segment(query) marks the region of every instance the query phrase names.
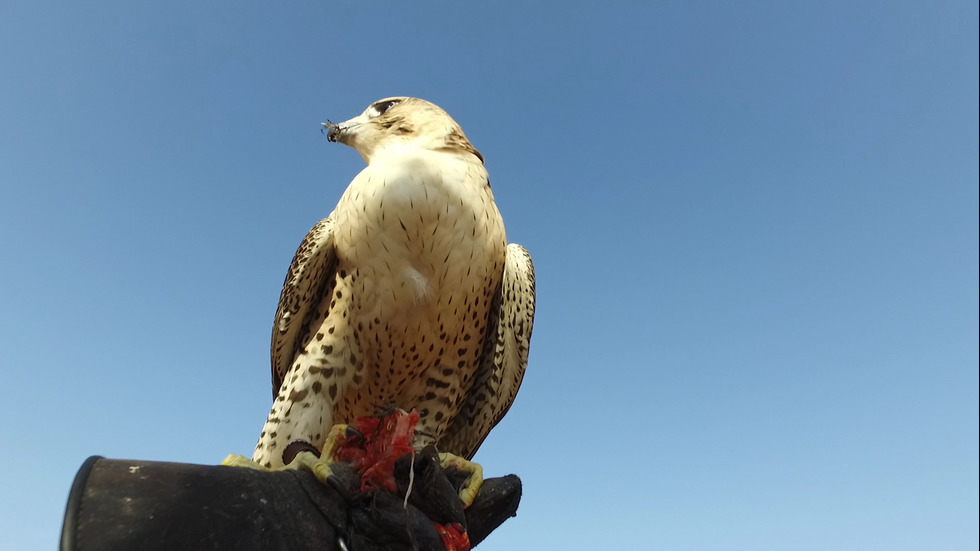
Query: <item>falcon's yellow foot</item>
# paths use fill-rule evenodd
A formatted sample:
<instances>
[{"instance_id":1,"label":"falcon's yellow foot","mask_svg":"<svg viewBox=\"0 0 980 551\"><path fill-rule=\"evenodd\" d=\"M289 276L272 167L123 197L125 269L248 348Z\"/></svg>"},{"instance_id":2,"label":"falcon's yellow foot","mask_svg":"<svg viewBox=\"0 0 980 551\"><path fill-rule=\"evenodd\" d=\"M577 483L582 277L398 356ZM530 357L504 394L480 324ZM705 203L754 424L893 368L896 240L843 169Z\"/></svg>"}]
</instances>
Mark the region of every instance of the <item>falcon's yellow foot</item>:
<instances>
[{"instance_id":1,"label":"falcon's yellow foot","mask_svg":"<svg viewBox=\"0 0 980 551\"><path fill-rule=\"evenodd\" d=\"M332 427L323 446L322 451L319 457L312 451L306 450L298 452L295 456L283 469L305 470L310 472L319 480L324 483L332 473L331 465L336 462L335 452L344 442L348 432L348 424L337 424Z\"/></svg>"},{"instance_id":2,"label":"falcon's yellow foot","mask_svg":"<svg viewBox=\"0 0 980 551\"><path fill-rule=\"evenodd\" d=\"M321 456L331 463L336 462L336 452L345 442L348 437L352 434L359 434L346 424L336 424L331 427L321 451Z\"/></svg>"},{"instance_id":3,"label":"falcon's yellow foot","mask_svg":"<svg viewBox=\"0 0 980 551\"><path fill-rule=\"evenodd\" d=\"M222 462L221 465L226 466L248 468L261 471L268 472L287 470L305 470L311 472L316 478L322 482L326 482L326 480L331 474L330 466L331 462L322 460L316 456L314 452L305 450L297 453L293 459L289 464L282 467L274 468L269 468L241 455L233 454L228 455Z\"/></svg>"},{"instance_id":4,"label":"falcon's yellow foot","mask_svg":"<svg viewBox=\"0 0 980 551\"><path fill-rule=\"evenodd\" d=\"M325 483L327 479L332 473L330 466L331 462L320 458L310 451L300 451L293 459L290 463L283 468L285 470L305 470L310 472L321 482Z\"/></svg>"},{"instance_id":5,"label":"falcon's yellow foot","mask_svg":"<svg viewBox=\"0 0 980 551\"><path fill-rule=\"evenodd\" d=\"M220 464L227 466L249 468L266 472L286 470L305 470L310 472L319 480L325 483L328 477L332 474L330 465L336 462L335 452L344 442L348 434L348 425L340 424L332 427L323 447L323 453L318 457L310 444L296 440L287 447L287 455L291 454L290 447L297 444L306 449L296 452L293 458L284 467L272 468L264 466L241 455L231 454Z\"/></svg>"},{"instance_id":6,"label":"falcon's yellow foot","mask_svg":"<svg viewBox=\"0 0 980 551\"><path fill-rule=\"evenodd\" d=\"M462 501L464 509L468 508L473 502L482 486L484 480L482 466L477 463L472 462L450 453L439 453L440 461L443 469L453 466L457 471L471 473L465 484L459 493L460 500Z\"/></svg>"},{"instance_id":7,"label":"falcon's yellow foot","mask_svg":"<svg viewBox=\"0 0 980 551\"><path fill-rule=\"evenodd\" d=\"M222 466L240 467L263 471L268 471L272 470L244 456L236 454L229 454L221 463Z\"/></svg>"}]
</instances>

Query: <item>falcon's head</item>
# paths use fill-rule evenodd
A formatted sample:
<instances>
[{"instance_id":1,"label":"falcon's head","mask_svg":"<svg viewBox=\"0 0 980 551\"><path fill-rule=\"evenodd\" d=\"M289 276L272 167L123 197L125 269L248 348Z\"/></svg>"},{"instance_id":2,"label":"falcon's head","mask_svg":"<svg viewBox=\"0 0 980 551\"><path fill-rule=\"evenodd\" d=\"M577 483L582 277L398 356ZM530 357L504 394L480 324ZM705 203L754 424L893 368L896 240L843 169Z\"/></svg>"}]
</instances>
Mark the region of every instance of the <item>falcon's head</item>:
<instances>
[{"instance_id":1,"label":"falcon's head","mask_svg":"<svg viewBox=\"0 0 980 551\"><path fill-rule=\"evenodd\" d=\"M407 145L437 151L475 155L483 163L483 157L469 142L459 125L441 108L425 100L408 97L390 97L373 102L361 115L341 123L322 123L328 131L328 141L344 143L357 151L369 165L377 152L392 146Z\"/></svg>"}]
</instances>

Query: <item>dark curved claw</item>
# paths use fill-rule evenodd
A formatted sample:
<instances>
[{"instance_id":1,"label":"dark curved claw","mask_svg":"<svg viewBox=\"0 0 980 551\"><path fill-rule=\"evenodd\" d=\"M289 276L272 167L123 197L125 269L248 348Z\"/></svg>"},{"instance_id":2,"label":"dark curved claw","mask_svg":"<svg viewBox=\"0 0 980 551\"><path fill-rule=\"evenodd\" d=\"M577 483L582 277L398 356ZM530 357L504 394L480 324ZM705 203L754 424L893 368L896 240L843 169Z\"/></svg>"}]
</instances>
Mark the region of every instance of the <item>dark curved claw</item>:
<instances>
[{"instance_id":1,"label":"dark curved claw","mask_svg":"<svg viewBox=\"0 0 980 551\"><path fill-rule=\"evenodd\" d=\"M345 431L345 437L348 442L356 442L358 445L363 446L362 442L364 442L364 435L353 426L347 425Z\"/></svg>"}]
</instances>

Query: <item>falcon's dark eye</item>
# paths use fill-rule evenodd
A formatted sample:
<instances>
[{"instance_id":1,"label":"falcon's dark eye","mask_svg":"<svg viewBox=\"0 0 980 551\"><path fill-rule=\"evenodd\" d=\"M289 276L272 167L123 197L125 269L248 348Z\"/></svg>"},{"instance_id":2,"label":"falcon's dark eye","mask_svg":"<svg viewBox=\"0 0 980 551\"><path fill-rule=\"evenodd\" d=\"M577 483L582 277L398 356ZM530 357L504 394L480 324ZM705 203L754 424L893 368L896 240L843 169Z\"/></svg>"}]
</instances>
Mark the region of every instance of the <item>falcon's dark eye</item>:
<instances>
[{"instance_id":1,"label":"falcon's dark eye","mask_svg":"<svg viewBox=\"0 0 980 551\"><path fill-rule=\"evenodd\" d=\"M374 107L377 112L379 116L383 114L394 105L400 102L402 100L386 100L374 104L373 108Z\"/></svg>"}]
</instances>

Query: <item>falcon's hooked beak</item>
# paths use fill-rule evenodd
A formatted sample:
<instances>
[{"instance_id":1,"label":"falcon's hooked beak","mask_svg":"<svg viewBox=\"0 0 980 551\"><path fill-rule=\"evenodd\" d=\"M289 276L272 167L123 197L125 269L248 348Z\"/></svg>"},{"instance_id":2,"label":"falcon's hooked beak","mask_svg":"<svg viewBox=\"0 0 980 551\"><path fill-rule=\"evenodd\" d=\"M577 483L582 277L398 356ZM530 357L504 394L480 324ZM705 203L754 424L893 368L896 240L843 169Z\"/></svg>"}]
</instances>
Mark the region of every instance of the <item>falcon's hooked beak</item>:
<instances>
[{"instance_id":1,"label":"falcon's hooked beak","mask_svg":"<svg viewBox=\"0 0 980 551\"><path fill-rule=\"evenodd\" d=\"M337 142L342 135L345 129L339 125L328 121L321 124L327 131L327 137L328 141L333 142Z\"/></svg>"},{"instance_id":2,"label":"falcon's hooked beak","mask_svg":"<svg viewBox=\"0 0 980 551\"><path fill-rule=\"evenodd\" d=\"M327 122L321 124L327 132L327 141L341 143L355 149L367 163L370 163L371 153L376 145L377 137L372 131L371 118L370 113L362 113L361 115L339 123Z\"/></svg>"},{"instance_id":3,"label":"falcon's hooked beak","mask_svg":"<svg viewBox=\"0 0 980 551\"><path fill-rule=\"evenodd\" d=\"M353 141L358 133L358 129L362 126L369 123L372 117L366 112L358 116L348 120L338 123L333 123L329 121L321 124L327 129L328 142L338 142L352 147L357 148Z\"/></svg>"}]
</instances>

